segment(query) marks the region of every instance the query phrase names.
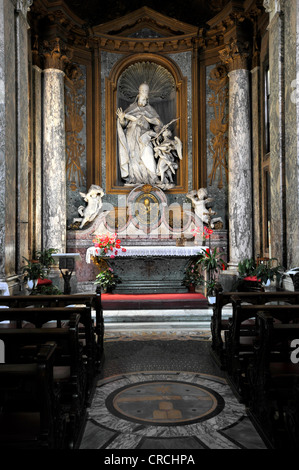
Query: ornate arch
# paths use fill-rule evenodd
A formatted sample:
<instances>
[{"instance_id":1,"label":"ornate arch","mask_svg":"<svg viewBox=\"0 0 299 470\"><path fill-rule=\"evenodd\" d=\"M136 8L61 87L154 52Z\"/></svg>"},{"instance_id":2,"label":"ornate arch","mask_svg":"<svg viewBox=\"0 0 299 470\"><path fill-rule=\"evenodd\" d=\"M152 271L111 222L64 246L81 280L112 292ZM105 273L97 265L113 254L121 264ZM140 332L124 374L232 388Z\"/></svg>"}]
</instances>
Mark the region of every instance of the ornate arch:
<instances>
[{"instance_id":1,"label":"ornate arch","mask_svg":"<svg viewBox=\"0 0 299 470\"><path fill-rule=\"evenodd\" d=\"M117 144L116 121L116 111L118 103L118 98L117 93L119 80L123 73L135 64L142 63L152 63L157 64L159 70L165 69L165 73L170 74L174 82L175 106L175 117L180 117L177 124L176 133L183 143L183 157L177 175L177 184L175 188L167 190L170 192L179 193L186 193L188 190L188 178L187 115L187 80L182 74L180 70L175 63L168 58L154 54L147 53L145 54L135 54L132 56L126 57L118 62L111 71L110 75L106 79L105 87L106 93L106 133L106 190L107 194L117 193L117 194L129 192L131 190L118 183L117 164Z\"/></svg>"}]
</instances>

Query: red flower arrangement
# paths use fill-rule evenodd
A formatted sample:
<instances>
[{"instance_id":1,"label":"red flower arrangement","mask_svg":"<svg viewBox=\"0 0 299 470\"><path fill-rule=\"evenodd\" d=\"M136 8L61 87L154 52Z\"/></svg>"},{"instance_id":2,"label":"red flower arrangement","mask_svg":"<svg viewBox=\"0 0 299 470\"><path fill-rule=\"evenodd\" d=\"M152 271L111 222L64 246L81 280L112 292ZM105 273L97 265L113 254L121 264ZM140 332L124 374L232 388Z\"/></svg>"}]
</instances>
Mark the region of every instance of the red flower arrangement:
<instances>
[{"instance_id":1,"label":"red flower arrangement","mask_svg":"<svg viewBox=\"0 0 299 470\"><path fill-rule=\"evenodd\" d=\"M213 232L213 230L208 228L209 227L204 226L203 231L198 227L195 227L197 228L190 230L195 234L201 234L204 240L205 239L209 239L211 235Z\"/></svg>"},{"instance_id":2,"label":"red flower arrangement","mask_svg":"<svg viewBox=\"0 0 299 470\"><path fill-rule=\"evenodd\" d=\"M95 255L98 256L110 256L110 258L114 258L118 253L118 250L121 250L122 252L126 252L125 248L121 247L121 240L117 238L117 234L116 233L112 235L108 234L96 235L95 239L93 241L95 248Z\"/></svg>"}]
</instances>

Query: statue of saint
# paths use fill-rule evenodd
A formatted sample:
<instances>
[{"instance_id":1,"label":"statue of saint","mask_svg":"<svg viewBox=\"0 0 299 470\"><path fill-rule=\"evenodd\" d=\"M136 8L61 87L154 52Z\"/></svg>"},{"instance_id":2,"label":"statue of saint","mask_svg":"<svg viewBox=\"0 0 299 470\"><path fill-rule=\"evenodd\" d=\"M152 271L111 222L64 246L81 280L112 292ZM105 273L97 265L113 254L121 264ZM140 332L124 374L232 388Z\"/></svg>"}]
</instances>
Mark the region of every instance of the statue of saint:
<instances>
[{"instance_id":1,"label":"statue of saint","mask_svg":"<svg viewBox=\"0 0 299 470\"><path fill-rule=\"evenodd\" d=\"M117 111L117 126L119 146L119 160L121 176L127 184L141 184L145 183L154 184L158 182L157 165L155 158L152 139L156 136L157 130L162 129L163 124L158 114L148 101L149 93L149 87L145 82L139 86L139 92L134 103L132 103L124 112L121 107Z\"/></svg>"}]
</instances>

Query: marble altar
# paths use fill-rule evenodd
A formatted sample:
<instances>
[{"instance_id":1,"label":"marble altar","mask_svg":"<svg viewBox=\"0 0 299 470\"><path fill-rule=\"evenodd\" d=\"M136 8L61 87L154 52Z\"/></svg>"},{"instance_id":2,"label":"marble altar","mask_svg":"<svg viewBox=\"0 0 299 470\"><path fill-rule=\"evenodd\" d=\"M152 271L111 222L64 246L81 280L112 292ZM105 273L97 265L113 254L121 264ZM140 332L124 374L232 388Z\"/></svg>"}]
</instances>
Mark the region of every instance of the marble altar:
<instances>
[{"instance_id":1,"label":"marble altar","mask_svg":"<svg viewBox=\"0 0 299 470\"><path fill-rule=\"evenodd\" d=\"M201 252L205 248L200 246L124 246L127 252L121 252L112 259L106 258L108 264L122 280L122 283L117 285L113 292L118 293L138 293L142 294L151 293L180 293L187 292L187 288L182 283L185 269L189 262L191 257ZM93 247L89 247L86 252L86 262L90 264L97 250Z\"/></svg>"}]
</instances>

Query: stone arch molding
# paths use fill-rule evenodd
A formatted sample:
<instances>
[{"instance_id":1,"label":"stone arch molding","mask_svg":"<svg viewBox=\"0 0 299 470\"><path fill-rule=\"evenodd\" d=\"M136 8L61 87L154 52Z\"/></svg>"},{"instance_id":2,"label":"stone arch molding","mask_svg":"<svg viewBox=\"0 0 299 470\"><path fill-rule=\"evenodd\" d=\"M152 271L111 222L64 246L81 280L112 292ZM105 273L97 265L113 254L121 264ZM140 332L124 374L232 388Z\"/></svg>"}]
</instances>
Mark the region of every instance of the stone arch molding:
<instances>
[{"instance_id":1,"label":"stone arch molding","mask_svg":"<svg viewBox=\"0 0 299 470\"><path fill-rule=\"evenodd\" d=\"M106 185L107 193L126 193L131 190L126 188L119 182L117 162L117 146L116 113L119 95L126 95L127 99L133 101L137 94L140 79L145 75L144 81L150 81L154 86L150 95L150 99L161 101L166 95L173 96L174 106L172 119L179 118L176 124L176 129L175 133L183 143L183 158L180 163L180 167L177 174L177 183L175 188L168 190L178 193L186 192L188 187L187 134L187 79L183 75L181 71L175 63L170 59L156 54L143 53L125 58L116 63L105 83L106 95ZM133 81L132 77L133 69L136 75ZM142 65L145 69L141 71Z\"/></svg>"}]
</instances>

